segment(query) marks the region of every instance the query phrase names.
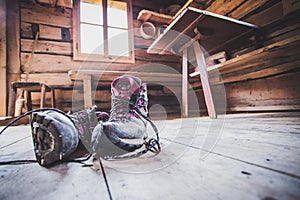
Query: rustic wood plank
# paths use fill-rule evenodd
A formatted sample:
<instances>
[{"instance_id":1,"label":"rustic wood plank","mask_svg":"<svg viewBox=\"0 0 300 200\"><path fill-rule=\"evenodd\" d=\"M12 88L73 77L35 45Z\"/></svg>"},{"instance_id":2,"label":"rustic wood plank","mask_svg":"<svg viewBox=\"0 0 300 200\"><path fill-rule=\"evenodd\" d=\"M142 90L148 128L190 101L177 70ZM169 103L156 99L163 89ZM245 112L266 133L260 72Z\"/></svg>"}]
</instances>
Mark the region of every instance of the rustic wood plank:
<instances>
[{"instance_id":1,"label":"rustic wood plank","mask_svg":"<svg viewBox=\"0 0 300 200\"><path fill-rule=\"evenodd\" d=\"M286 15L290 13L294 12L300 9L300 2L296 0L282 0L283 7L283 11L284 15Z\"/></svg>"},{"instance_id":2,"label":"rustic wood plank","mask_svg":"<svg viewBox=\"0 0 300 200\"><path fill-rule=\"evenodd\" d=\"M72 44L68 42L62 42L48 41L44 41L38 40L37 43L35 50L35 53L58 54L56 55L72 55ZM21 51L24 52L30 52L32 51L33 41L35 40L25 39L21 39Z\"/></svg>"},{"instance_id":3,"label":"rustic wood plank","mask_svg":"<svg viewBox=\"0 0 300 200\"><path fill-rule=\"evenodd\" d=\"M172 55L168 55L152 54L147 53L147 51L143 49L136 49L135 52L136 60L141 60L146 61L168 63L175 63L180 64L181 60L181 59L180 55L175 55L177 54Z\"/></svg>"},{"instance_id":4,"label":"rustic wood plank","mask_svg":"<svg viewBox=\"0 0 300 200\"><path fill-rule=\"evenodd\" d=\"M73 61L72 57L68 56L57 55L41 54L35 54L31 67L31 71L34 72L41 72L45 73L49 72L53 72L57 73L58 72L67 73L68 70L74 70L82 68L95 69L104 69L108 67L109 63L92 62L74 61ZM22 70L27 71L28 69L25 64L27 59L28 59L29 54L27 53L21 53ZM116 65L120 68L121 68L122 64L121 64ZM123 65L124 70L129 69Z\"/></svg>"},{"instance_id":5,"label":"rustic wood plank","mask_svg":"<svg viewBox=\"0 0 300 200\"><path fill-rule=\"evenodd\" d=\"M60 6L66 8L64 7L68 8L72 8L73 7L72 0L61 0L53 1L49 0L51 1L47 0L37 0L37 2L47 4L49 4L53 7Z\"/></svg>"},{"instance_id":6,"label":"rustic wood plank","mask_svg":"<svg viewBox=\"0 0 300 200\"><path fill-rule=\"evenodd\" d=\"M68 72L68 76L69 75L71 80L84 80L85 76L87 75L91 75L93 80L103 82L103 81L110 82L116 78L118 77L126 74L135 76L139 77L142 81L147 83L150 84L157 84L173 86L171 85L177 85L177 86L181 84L181 79L182 75L180 74L157 73L146 72L146 73L141 72L127 71L120 71L98 70L72 70Z\"/></svg>"},{"instance_id":7,"label":"rustic wood plank","mask_svg":"<svg viewBox=\"0 0 300 200\"><path fill-rule=\"evenodd\" d=\"M44 83L49 86L61 88L62 87L71 87L73 86L73 82L70 79L67 73L37 73L33 74L30 74L28 77L28 82L39 82ZM26 76L27 75L23 74L21 76L21 80L24 81Z\"/></svg>"},{"instance_id":8,"label":"rustic wood plank","mask_svg":"<svg viewBox=\"0 0 300 200\"><path fill-rule=\"evenodd\" d=\"M296 61L283 64L273 66L270 68L260 69L262 70L250 72L246 74L243 74L239 76L233 76L229 75L224 77L223 79L223 83L238 82L238 81L249 80L253 80L261 78L263 78L280 74L284 73L291 72L296 69L299 69L300 60ZM211 79L213 83L218 83L220 79L216 78L212 78L214 79Z\"/></svg>"},{"instance_id":9,"label":"rustic wood plank","mask_svg":"<svg viewBox=\"0 0 300 200\"><path fill-rule=\"evenodd\" d=\"M57 9L52 7L42 6L38 4L35 4L27 2L22 2L20 3L21 9L21 21L39 24L50 25L59 27L72 28L72 10L67 8L63 9Z\"/></svg>"},{"instance_id":10,"label":"rustic wood plank","mask_svg":"<svg viewBox=\"0 0 300 200\"><path fill-rule=\"evenodd\" d=\"M7 48L8 46L7 52L8 58L7 62L8 72L10 74L16 74L20 75L20 58L19 60L20 54L20 46L19 37L20 33L19 10L18 1L14 0L7 2L7 10L10 14L10 16L7 20Z\"/></svg>"},{"instance_id":11,"label":"rustic wood plank","mask_svg":"<svg viewBox=\"0 0 300 200\"><path fill-rule=\"evenodd\" d=\"M282 26L278 27L268 30L268 33L266 34L264 44L266 45L281 41L295 36L300 34L300 22L299 24L300 20L296 19L294 20L288 20L289 24L285 22L283 26L283 23Z\"/></svg>"},{"instance_id":12,"label":"rustic wood plank","mask_svg":"<svg viewBox=\"0 0 300 200\"><path fill-rule=\"evenodd\" d=\"M1 117L6 116L7 104L7 75L6 50L7 46L6 45L7 41L6 38L6 2L5 0L1 0L0 3L0 20L1 18L0 25L1 29L0 30L0 81L1 79L0 89L1 93L0 94L0 115Z\"/></svg>"},{"instance_id":13,"label":"rustic wood plank","mask_svg":"<svg viewBox=\"0 0 300 200\"><path fill-rule=\"evenodd\" d=\"M226 15L243 3L244 3L244 0L235 0L231 1L215 0L206 10L211 12L223 15Z\"/></svg>"},{"instance_id":14,"label":"rustic wood plank","mask_svg":"<svg viewBox=\"0 0 300 200\"><path fill-rule=\"evenodd\" d=\"M6 3L7 13L11 13L9 18L7 18L6 34L7 32L7 75L8 73L7 79L7 83L15 82L20 80L21 69L20 58L20 42L19 38L20 34L20 14L19 1L15 0L11 0L13 1L7 1ZM13 96L9 95L9 102L11 102L15 100ZM12 113L11 110L12 108L8 107L8 114Z\"/></svg>"},{"instance_id":15,"label":"rustic wood plank","mask_svg":"<svg viewBox=\"0 0 300 200\"><path fill-rule=\"evenodd\" d=\"M261 27L266 26L270 24L280 20L283 16L282 1L279 2L269 7L262 11L252 15L244 20L248 22L250 23L254 23L259 26Z\"/></svg>"},{"instance_id":16,"label":"rustic wood plank","mask_svg":"<svg viewBox=\"0 0 300 200\"><path fill-rule=\"evenodd\" d=\"M300 50L299 47L300 36L296 36L291 38L275 43L251 52L240 56L219 64L207 68L209 72L211 79L211 83L216 84L220 83L219 75L221 74L223 79L221 83L227 83L231 82L244 80L249 79L255 79L269 76L274 75L294 69L298 68L298 55ZM192 85L196 87L200 84L196 83Z\"/></svg>"},{"instance_id":17,"label":"rustic wood plank","mask_svg":"<svg viewBox=\"0 0 300 200\"><path fill-rule=\"evenodd\" d=\"M147 21L152 21L157 22L163 24L168 24L172 21L173 17L169 15L158 13L152 11L146 10L141 10L139 13L139 14L137 18L138 20Z\"/></svg>"},{"instance_id":18,"label":"rustic wood plank","mask_svg":"<svg viewBox=\"0 0 300 200\"><path fill-rule=\"evenodd\" d=\"M46 25L41 24L29 23L22 21L21 24L21 38L26 38L26 39L30 38L34 38L33 35L33 30L32 26L38 26L39 32L39 39L44 39L58 41L65 41L63 37L63 29L68 30L70 31L68 32L72 32L72 29L70 28L64 28ZM70 38L68 38L68 42L72 41L72 34L70 34Z\"/></svg>"},{"instance_id":19,"label":"rustic wood plank","mask_svg":"<svg viewBox=\"0 0 300 200\"><path fill-rule=\"evenodd\" d=\"M155 55L151 56L143 56L146 54L138 52L138 56L136 61L134 64L128 63L114 63L96 62L74 61L71 56L58 55L42 54L35 54L32 62L31 69L32 72L41 72L45 73L47 72L51 72L55 73L60 72L64 73L70 70L86 69L103 70L107 69L108 70L117 70L124 71L126 70L139 71L162 72L166 71L169 73L178 73L180 66L179 60L177 59L173 61L172 59L173 57L166 57L171 59L169 61L163 61L163 56L158 56L157 62L153 62ZM21 66L23 71L26 72L28 69L25 64L28 59L29 53L21 53ZM145 61L150 61L146 64Z\"/></svg>"},{"instance_id":20,"label":"rustic wood plank","mask_svg":"<svg viewBox=\"0 0 300 200\"><path fill-rule=\"evenodd\" d=\"M222 85L212 86L214 93L220 94L221 88L224 88L226 92L227 111L231 111L235 112L239 111L243 112L248 111L248 112L257 111L266 111L269 109L273 111L295 110L299 110L300 100L300 95L299 88L296 86L300 76L300 73L295 71L296 72L292 72L280 75L267 77L268 78L238 82L226 84L223 87ZM203 93L202 89L194 88L191 92L196 92L200 107L200 111L205 109L202 92Z\"/></svg>"},{"instance_id":21,"label":"rustic wood plank","mask_svg":"<svg viewBox=\"0 0 300 200\"><path fill-rule=\"evenodd\" d=\"M62 40L62 37L61 28L40 24L39 27L39 33L40 38L56 40Z\"/></svg>"},{"instance_id":22,"label":"rustic wood plank","mask_svg":"<svg viewBox=\"0 0 300 200\"><path fill-rule=\"evenodd\" d=\"M292 111L292 110L296 111L300 110L300 106L298 105L291 105L281 106L277 105L275 106L235 106L227 108L228 111L237 112L254 112L258 111L261 112L278 111Z\"/></svg>"},{"instance_id":23,"label":"rustic wood plank","mask_svg":"<svg viewBox=\"0 0 300 200\"><path fill-rule=\"evenodd\" d=\"M253 0L249 0L247 1L246 1L234 10L229 14L228 15L228 16L236 19L240 19L247 15L248 13L252 12L260 7L261 7L268 2L270 1L266 0L259 0L261 1Z\"/></svg>"},{"instance_id":24,"label":"rustic wood plank","mask_svg":"<svg viewBox=\"0 0 300 200\"><path fill-rule=\"evenodd\" d=\"M277 106L277 110L296 110L299 104L300 94L297 85L300 76L300 72L294 72L285 74L278 76L255 80L256 81L250 81L234 83L226 85L228 109L234 109L243 111L249 108L249 111L254 110L266 110L269 106L271 110L275 110Z\"/></svg>"}]
</instances>

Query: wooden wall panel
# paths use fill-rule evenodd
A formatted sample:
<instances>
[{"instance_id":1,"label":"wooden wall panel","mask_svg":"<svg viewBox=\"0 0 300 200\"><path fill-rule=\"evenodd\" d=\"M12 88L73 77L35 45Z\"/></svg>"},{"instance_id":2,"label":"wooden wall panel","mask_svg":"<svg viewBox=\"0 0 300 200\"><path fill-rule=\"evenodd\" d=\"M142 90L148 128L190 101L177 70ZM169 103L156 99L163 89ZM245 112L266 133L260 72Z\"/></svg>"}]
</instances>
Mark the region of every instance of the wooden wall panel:
<instances>
[{"instance_id":1,"label":"wooden wall panel","mask_svg":"<svg viewBox=\"0 0 300 200\"><path fill-rule=\"evenodd\" d=\"M75 62L72 57L72 9L68 8L54 7L29 1L22 0L20 13L21 15L19 27L21 37L16 47L19 48L19 66L14 69L22 70L23 73L28 71L28 67L24 67L30 53L35 31L39 31L40 35L34 56L31 69L32 73L28 76L30 81L40 81L45 82L50 85L63 86L71 88L73 83L69 78L67 74L68 70L75 70L83 67L86 69L106 69L107 65L104 63L90 62ZM287 46L288 48L274 46L274 48L266 49L260 54L255 54L246 58L244 62L232 63L220 70L224 76L224 80L227 84L230 108L233 110L239 107L247 108L243 102L244 95L249 95L249 101L253 101L251 94L242 91L242 96L236 95L238 90L232 89L236 87L243 91L247 91L246 87L251 86L253 90L266 90L266 88L259 88L257 84L264 77L273 84L273 78L283 75L291 75L291 73L298 70L299 62L296 55L299 54L299 42L292 46ZM297 23L283 26L278 23L285 24L292 19L285 17L286 13L296 13L290 6L293 0L273 1L236 0L232 1L215 0L210 2L207 10L240 19L260 25L264 28L262 33L264 45L269 45L289 38L294 37L298 34L299 27ZM139 29L141 22L134 19L134 34L136 63L132 64L121 64L115 63L110 65L108 69L122 71L122 70L147 72L174 73L181 73L180 57L174 56L167 56L147 54L146 50L153 41L153 39L147 40L140 36ZM180 112L179 105L174 95L165 88L155 87L150 91L151 95L151 103L162 103L172 113ZM104 109L109 109L110 105L109 98L109 81L105 81L106 87L99 86L99 92L96 93L97 103L102 104ZM56 91L59 108L70 110L72 103L70 99L71 91L67 90L58 90ZM238 55L244 59L242 54L252 51L256 48L255 44L249 43L232 52L228 52L229 55L237 56ZM263 107L263 99L276 98L265 92L260 101L259 108ZM292 102L293 96L297 99L297 95L290 93L292 97L285 102L290 105L296 105ZM200 94L201 86L198 82L194 84L196 92ZM83 102L80 98L82 93L78 92L78 97L77 101L78 108ZM219 77L212 72L212 81L219 81ZM142 5L137 2L133 2L139 5L133 9L136 11L140 10ZM287 85L280 79L282 86L278 91ZM11 74L11 77L16 77L20 74ZM147 4L149 8L154 5L148 2ZM284 104L284 100L275 100ZM64 36L65 30L69 37ZM180 93L180 87L178 87L177 93ZM199 101L203 98L198 95ZM274 107L280 104L273 103ZM39 99L34 99L37 103ZM197 79L191 79L192 82ZM205 107L203 103L199 104ZM205 112L205 108L201 109Z\"/></svg>"},{"instance_id":2,"label":"wooden wall panel","mask_svg":"<svg viewBox=\"0 0 300 200\"><path fill-rule=\"evenodd\" d=\"M0 117L6 116L7 104L7 94L6 96L7 90L7 77L6 72L7 74L6 51L6 25L6 0L0 0Z\"/></svg>"},{"instance_id":3,"label":"wooden wall panel","mask_svg":"<svg viewBox=\"0 0 300 200\"><path fill-rule=\"evenodd\" d=\"M61 29L60 27L55 27L41 24L39 25L40 37L42 39L54 40L58 40L60 41L62 40L62 36Z\"/></svg>"},{"instance_id":4,"label":"wooden wall panel","mask_svg":"<svg viewBox=\"0 0 300 200\"><path fill-rule=\"evenodd\" d=\"M7 41L8 69L8 73L11 74L15 74L16 76L20 76L20 37L19 39L20 33L20 16L19 11L20 13L18 0L10 0L12 1L7 1L7 12L9 13L9 17L7 19L7 26L6 24L7 32ZM13 81L17 81L15 80L10 80Z\"/></svg>"},{"instance_id":5,"label":"wooden wall panel","mask_svg":"<svg viewBox=\"0 0 300 200\"><path fill-rule=\"evenodd\" d=\"M48 41L38 41L35 49L35 53L40 53L56 55L66 55L71 56L72 54L72 44L68 42L64 42ZM34 40L26 39L22 39L21 42L21 51L24 52L31 52L33 48Z\"/></svg>"},{"instance_id":6,"label":"wooden wall panel","mask_svg":"<svg viewBox=\"0 0 300 200\"><path fill-rule=\"evenodd\" d=\"M21 2L20 7L21 5L21 21L25 22L29 22L39 24L43 24L55 26L60 27L71 28L72 26L72 10L67 8L64 9L54 8L50 6L42 6L28 1L26 2Z\"/></svg>"},{"instance_id":7,"label":"wooden wall panel","mask_svg":"<svg viewBox=\"0 0 300 200\"><path fill-rule=\"evenodd\" d=\"M221 84L246 80L262 78L275 75L289 72L300 68L300 56L299 58L300 50L300 35L299 35L270 45L241 56L230 60L226 62L208 68L210 77L211 84ZM201 82L197 81L196 83L192 83L194 87L199 87ZM220 81L220 76L221 74L222 81Z\"/></svg>"},{"instance_id":8,"label":"wooden wall panel","mask_svg":"<svg viewBox=\"0 0 300 200\"><path fill-rule=\"evenodd\" d=\"M159 61L159 59L155 62L151 62L150 57L146 58L142 57L137 58L136 62L134 64L122 63L103 63L95 62L73 61L72 57L68 56L59 55L43 54L34 54L32 64L30 68L31 73L47 73L51 72L52 73L57 72L66 73L70 70L88 69L109 70L115 70L122 71L127 70L138 71L159 72L178 73L176 69L180 69L180 63L168 62ZM21 53L21 68L23 72L28 72L28 67L26 64L28 61L30 53ZM155 60L155 56L151 58Z\"/></svg>"},{"instance_id":9,"label":"wooden wall panel","mask_svg":"<svg viewBox=\"0 0 300 200\"><path fill-rule=\"evenodd\" d=\"M226 85L226 89L228 105L228 111L257 111L280 110L300 110L300 90L298 86L300 75L300 71L297 72L280 75L274 77L270 77L265 79L260 79L252 81L247 81L236 83Z\"/></svg>"}]
</instances>

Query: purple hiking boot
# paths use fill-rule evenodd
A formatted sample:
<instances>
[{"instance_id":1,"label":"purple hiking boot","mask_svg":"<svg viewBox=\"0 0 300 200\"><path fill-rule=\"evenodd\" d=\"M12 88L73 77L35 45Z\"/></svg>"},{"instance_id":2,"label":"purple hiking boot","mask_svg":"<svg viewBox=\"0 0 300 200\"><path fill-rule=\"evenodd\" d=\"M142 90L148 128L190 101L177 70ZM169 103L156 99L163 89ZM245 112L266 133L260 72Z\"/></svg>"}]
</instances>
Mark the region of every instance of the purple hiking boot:
<instances>
[{"instance_id":1,"label":"purple hiking boot","mask_svg":"<svg viewBox=\"0 0 300 200\"><path fill-rule=\"evenodd\" d=\"M119 155L133 151L142 147L145 143L147 136L146 128L148 119L148 112L147 105L148 107L147 85L141 82L139 78L129 75L125 75L115 79L111 84L112 100L112 104L109 121L104 122L100 122L95 128L92 135L93 152L98 156L110 156Z\"/></svg>"}]
</instances>

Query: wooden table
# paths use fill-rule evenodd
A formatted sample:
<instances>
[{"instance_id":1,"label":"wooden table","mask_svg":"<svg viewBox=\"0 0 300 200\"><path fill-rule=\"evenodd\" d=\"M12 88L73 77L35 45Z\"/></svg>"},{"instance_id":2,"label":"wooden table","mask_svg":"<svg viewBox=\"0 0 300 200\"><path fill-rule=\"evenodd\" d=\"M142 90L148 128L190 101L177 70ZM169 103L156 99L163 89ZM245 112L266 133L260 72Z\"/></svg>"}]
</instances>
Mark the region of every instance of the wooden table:
<instances>
[{"instance_id":1,"label":"wooden table","mask_svg":"<svg viewBox=\"0 0 300 200\"><path fill-rule=\"evenodd\" d=\"M183 56L182 63L182 115L188 117L188 53L187 49L191 47L193 48L199 71L205 99L209 115L212 118L216 118L217 116L213 98L203 51L200 47L199 41L202 47L211 54L221 51L226 51L232 43L241 39L251 33L254 29L258 28L255 25L240 21L227 17L191 7L187 7L174 19L166 29L152 44L147 51L148 53L165 54L175 53Z\"/></svg>"}]
</instances>

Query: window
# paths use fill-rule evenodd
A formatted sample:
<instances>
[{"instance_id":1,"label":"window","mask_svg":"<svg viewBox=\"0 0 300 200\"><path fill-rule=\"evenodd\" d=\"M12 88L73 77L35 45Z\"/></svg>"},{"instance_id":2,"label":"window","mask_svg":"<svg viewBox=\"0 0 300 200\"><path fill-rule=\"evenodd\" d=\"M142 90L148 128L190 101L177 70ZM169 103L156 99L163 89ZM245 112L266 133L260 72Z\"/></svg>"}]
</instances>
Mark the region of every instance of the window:
<instances>
[{"instance_id":1,"label":"window","mask_svg":"<svg viewBox=\"0 0 300 200\"><path fill-rule=\"evenodd\" d=\"M74 2L73 23L73 46L74 60L85 60L109 62L113 61L118 62L134 62L133 40L132 25L131 2L130 0L125 1L107 0L78 0Z\"/></svg>"}]
</instances>

